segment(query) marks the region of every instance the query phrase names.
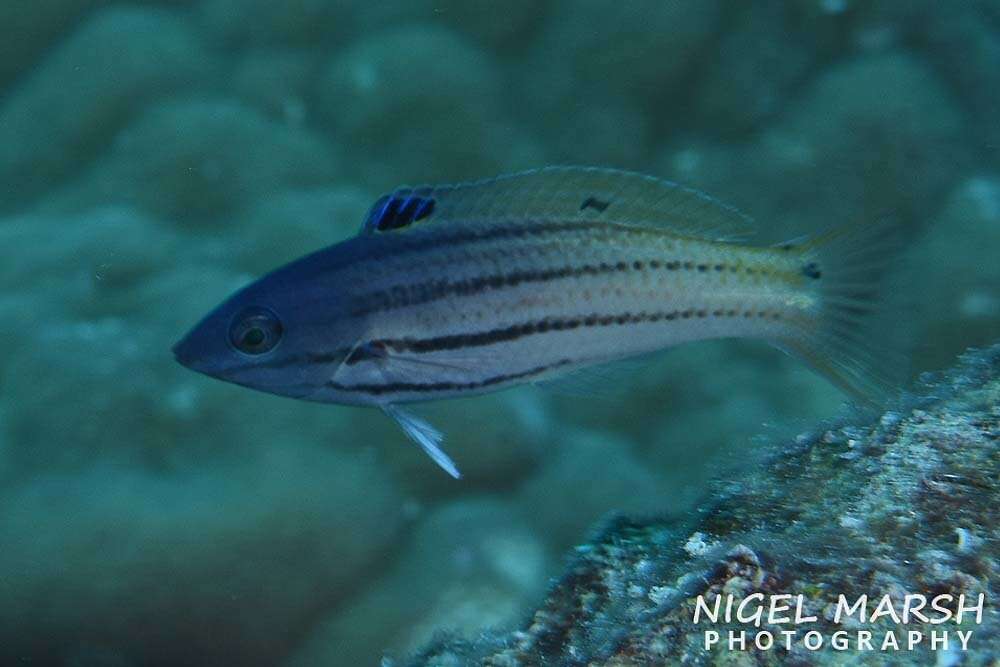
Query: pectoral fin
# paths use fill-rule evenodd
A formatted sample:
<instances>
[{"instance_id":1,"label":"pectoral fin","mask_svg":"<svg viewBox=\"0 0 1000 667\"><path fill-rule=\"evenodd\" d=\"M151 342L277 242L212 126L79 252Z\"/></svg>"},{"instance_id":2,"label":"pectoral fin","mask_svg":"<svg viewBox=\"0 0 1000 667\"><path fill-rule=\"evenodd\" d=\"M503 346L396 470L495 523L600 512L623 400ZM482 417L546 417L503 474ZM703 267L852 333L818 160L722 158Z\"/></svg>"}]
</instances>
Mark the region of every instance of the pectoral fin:
<instances>
[{"instance_id":1,"label":"pectoral fin","mask_svg":"<svg viewBox=\"0 0 1000 667\"><path fill-rule=\"evenodd\" d=\"M452 459L439 447L443 439L443 434L425 421L395 405L386 404L381 406L382 410L399 424L409 438L417 444L443 469L455 479L460 479L461 475Z\"/></svg>"}]
</instances>

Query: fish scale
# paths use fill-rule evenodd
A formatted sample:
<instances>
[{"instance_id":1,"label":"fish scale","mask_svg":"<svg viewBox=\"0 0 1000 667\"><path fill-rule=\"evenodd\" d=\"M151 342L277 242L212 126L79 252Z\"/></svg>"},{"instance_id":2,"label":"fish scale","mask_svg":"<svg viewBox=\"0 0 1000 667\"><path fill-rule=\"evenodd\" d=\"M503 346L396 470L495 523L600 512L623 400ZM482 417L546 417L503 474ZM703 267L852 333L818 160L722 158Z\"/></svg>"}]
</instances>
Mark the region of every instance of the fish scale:
<instances>
[{"instance_id":1,"label":"fish scale","mask_svg":"<svg viewBox=\"0 0 1000 667\"><path fill-rule=\"evenodd\" d=\"M594 234L567 234L557 240L529 238L516 245L491 243L465 248L461 254L439 247L394 265L395 280L385 275L385 293L409 289L425 280L439 288L435 298L400 304L371 314L369 336L394 352L414 354L442 367L438 376L458 386L512 373L522 382L528 370L549 368L558 361L563 371L647 352L691 340L734 336L772 338L790 335L789 317L807 317L814 300L803 279L795 274L795 260L735 246L728 247L664 234L632 235L632 242L594 242L615 234L612 227ZM406 391L390 397L396 403L428 398L420 391ZM516 330L519 325L545 323L569 323L559 328ZM468 391L457 388L431 390L439 397L457 396ZM404 367L399 374L387 373L387 380L400 381L413 373ZM438 271L446 265L453 277L443 282ZM757 267L757 278L747 274L745 267ZM437 340L447 343L428 347L419 344ZM363 363L379 366L381 358L372 358ZM375 375L370 369L365 384ZM420 288L411 291L426 296Z\"/></svg>"}]
</instances>

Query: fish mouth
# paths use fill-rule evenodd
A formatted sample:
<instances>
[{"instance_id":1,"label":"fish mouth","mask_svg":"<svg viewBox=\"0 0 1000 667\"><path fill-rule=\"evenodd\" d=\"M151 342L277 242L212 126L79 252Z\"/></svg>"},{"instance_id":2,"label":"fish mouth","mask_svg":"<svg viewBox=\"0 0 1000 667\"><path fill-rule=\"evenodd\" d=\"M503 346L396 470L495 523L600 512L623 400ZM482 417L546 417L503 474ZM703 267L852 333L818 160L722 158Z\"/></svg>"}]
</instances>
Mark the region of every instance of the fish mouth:
<instances>
[{"instance_id":1,"label":"fish mouth","mask_svg":"<svg viewBox=\"0 0 1000 667\"><path fill-rule=\"evenodd\" d=\"M184 367L212 378L260 392L308 401L320 388L310 384L287 384L261 385L245 375L255 369L251 366L238 364L233 366L220 366L217 362L213 362L210 357L200 353L199 345L191 339L190 333L170 348L176 361Z\"/></svg>"},{"instance_id":2,"label":"fish mouth","mask_svg":"<svg viewBox=\"0 0 1000 667\"><path fill-rule=\"evenodd\" d=\"M175 361L188 368L191 368L195 360L186 351L184 347L181 343L177 343L172 347L172 351Z\"/></svg>"},{"instance_id":3,"label":"fish mouth","mask_svg":"<svg viewBox=\"0 0 1000 667\"><path fill-rule=\"evenodd\" d=\"M171 348L175 361L185 367L200 373L210 374L206 363L203 356L197 353L197 346L192 342L190 334L183 338L175 344Z\"/></svg>"}]
</instances>

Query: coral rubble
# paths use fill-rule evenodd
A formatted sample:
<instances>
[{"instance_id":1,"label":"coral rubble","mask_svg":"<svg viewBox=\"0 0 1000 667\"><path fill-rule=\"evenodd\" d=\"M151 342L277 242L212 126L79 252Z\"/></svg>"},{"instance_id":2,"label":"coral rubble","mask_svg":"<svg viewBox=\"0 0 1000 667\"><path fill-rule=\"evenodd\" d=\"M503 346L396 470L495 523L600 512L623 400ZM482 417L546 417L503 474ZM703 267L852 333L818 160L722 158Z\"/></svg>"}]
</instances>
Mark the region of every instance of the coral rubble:
<instances>
[{"instance_id":1,"label":"coral rubble","mask_svg":"<svg viewBox=\"0 0 1000 667\"><path fill-rule=\"evenodd\" d=\"M839 594L852 601L864 593L874 600L888 594L897 611L906 594L986 596L981 625L968 616L960 627L972 632L965 664L988 664L998 650L997 587L1000 579L1000 352L1000 346L965 356L956 371L923 386L921 393L875 419L846 422L773 446L768 464L726 485L690 521L615 518L576 551L561 577L531 616L515 632L487 634L475 641L442 638L423 651L410 665L482 664L495 666L534 665L783 664L896 664L913 657L891 651L838 652L830 645L812 652L799 639L788 649L732 651L723 642L704 649L704 626L693 623L697 598L731 594L739 601L753 594L803 596L805 615L816 615L812 629L830 634L843 628L833 622ZM926 643L916 648L918 660L933 660ZM947 661L958 655L957 646L937 656ZM736 622L712 626L723 633L740 625ZM932 625L910 625L905 628L929 631ZM765 624L760 630L782 630Z\"/></svg>"}]
</instances>

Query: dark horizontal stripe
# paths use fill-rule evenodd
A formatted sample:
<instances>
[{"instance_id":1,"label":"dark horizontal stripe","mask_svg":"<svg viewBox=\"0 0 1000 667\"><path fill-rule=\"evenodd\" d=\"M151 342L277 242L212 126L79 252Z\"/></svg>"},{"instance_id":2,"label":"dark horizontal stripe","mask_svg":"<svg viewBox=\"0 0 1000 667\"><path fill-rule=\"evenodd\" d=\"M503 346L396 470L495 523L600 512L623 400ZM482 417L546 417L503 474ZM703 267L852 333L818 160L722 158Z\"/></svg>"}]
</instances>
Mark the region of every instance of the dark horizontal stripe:
<instances>
[{"instance_id":1,"label":"dark horizontal stripe","mask_svg":"<svg viewBox=\"0 0 1000 667\"><path fill-rule=\"evenodd\" d=\"M427 304L451 296L461 297L472 296L488 290L510 288L529 283L541 283L584 276L595 276L633 271L656 270L676 271L681 269L705 272L711 267L720 272L725 270L725 264L696 264L690 261L664 261L653 259L610 262L577 266L566 266L554 269L530 271L520 271L504 274L496 274L456 281L438 280L410 285L398 285L386 290L375 291L357 298L358 305L350 314L356 317L410 306Z\"/></svg>"},{"instance_id":2,"label":"dark horizontal stripe","mask_svg":"<svg viewBox=\"0 0 1000 667\"><path fill-rule=\"evenodd\" d=\"M373 238L379 241L369 252L352 257L330 268L335 269L360 261L381 260L415 253L426 250L456 247L472 243L539 237L567 232L594 230L611 230L648 235L657 231L647 228L626 226L603 222L551 222L531 221L524 223L506 225L458 226L430 226L418 231L380 235Z\"/></svg>"},{"instance_id":3,"label":"dark horizontal stripe","mask_svg":"<svg viewBox=\"0 0 1000 667\"><path fill-rule=\"evenodd\" d=\"M421 339L408 338L375 340L356 349L345 363L352 364L365 360L389 357L395 352L425 353L491 345L516 340L527 336L592 327L622 326L630 324L653 323L680 319L734 317L738 316L780 319L780 313L765 311L748 311L733 309L686 309L681 310L654 312L624 313L613 315L593 314L579 317L556 319L549 318L480 332L447 335Z\"/></svg>"},{"instance_id":4,"label":"dark horizontal stripe","mask_svg":"<svg viewBox=\"0 0 1000 667\"><path fill-rule=\"evenodd\" d=\"M448 335L422 339L405 338L399 339L377 339L347 348L339 348L329 352L299 354L248 365L234 370L253 370L259 368L283 368L295 365L332 363L341 360L349 366L367 360L390 359L393 353L407 351L421 353L490 345L495 343L512 341L526 336L584 328L692 319L719 318L770 319L775 321L781 319L781 313L774 311L731 309L686 309L682 310L655 312L623 313L615 315L603 315L593 314L580 317L556 319L549 318L481 332Z\"/></svg>"},{"instance_id":5,"label":"dark horizontal stripe","mask_svg":"<svg viewBox=\"0 0 1000 667\"><path fill-rule=\"evenodd\" d=\"M521 372L494 376L477 381L461 382L438 382L420 383L398 382L383 384L368 384L346 385L331 381L327 383L328 387L341 391L366 393L376 395L381 395L389 393L451 391L467 391L484 388L516 380L520 380L540 374L546 371L570 364L572 360L564 359L547 365L535 367Z\"/></svg>"},{"instance_id":6,"label":"dark horizontal stripe","mask_svg":"<svg viewBox=\"0 0 1000 667\"><path fill-rule=\"evenodd\" d=\"M352 316L358 317L377 312L430 303L451 296L465 297L475 295L488 290L509 288L528 283L540 283L582 276L594 276L629 270L631 263L619 262L577 266L567 266L554 269L531 271L520 271L504 274L497 274L457 281L438 280L411 285L399 285L386 290L376 291L357 298L359 306L351 312Z\"/></svg>"},{"instance_id":7,"label":"dark horizontal stripe","mask_svg":"<svg viewBox=\"0 0 1000 667\"><path fill-rule=\"evenodd\" d=\"M549 318L476 333L457 334L421 339L408 338L394 339L376 339L348 348L341 348L325 353L308 353L275 359L267 363L260 363L257 367L281 368L299 364L330 363L346 357L344 364L351 365L367 360L385 359L395 352L429 352L487 345L514 340L525 336L586 327L620 325L635 323L667 321L707 316L709 311L688 309L681 311L609 315L592 314L584 317L555 319ZM721 317L725 312L735 317L737 310L715 311Z\"/></svg>"},{"instance_id":8,"label":"dark horizontal stripe","mask_svg":"<svg viewBox=\"0 0 1000 667\"><path fill-rule=\"evenodd\" d=\"M337 248L346 244L355 244L351 251L337 254L333 257L327 257L323 251L316 253L319 271L326 276L359 264L380 262L419 253L423 251L459 247L473 243L511 240L596 230L625 234L640 235L661 234L658 230L597 221L555 222L528 221L519 223L501 224L454 224L430 225L415 231L399 233L389 232L357 237L327 249Z\"/></svg>"}]
</instances>

